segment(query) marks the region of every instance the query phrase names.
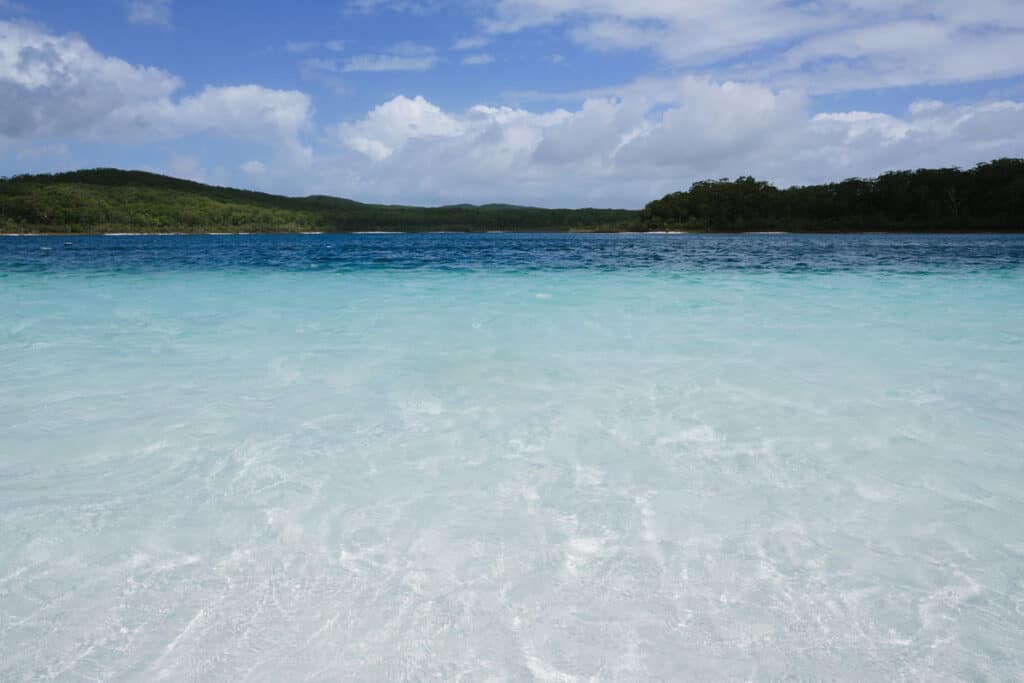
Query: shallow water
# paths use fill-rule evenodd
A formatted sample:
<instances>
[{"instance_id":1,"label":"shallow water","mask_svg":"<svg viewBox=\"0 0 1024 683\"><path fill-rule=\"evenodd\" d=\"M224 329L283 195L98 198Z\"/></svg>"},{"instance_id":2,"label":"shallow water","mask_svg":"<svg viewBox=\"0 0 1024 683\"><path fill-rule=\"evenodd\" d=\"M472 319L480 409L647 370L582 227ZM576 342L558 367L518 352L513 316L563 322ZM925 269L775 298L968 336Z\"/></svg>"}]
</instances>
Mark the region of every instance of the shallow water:
<instances>
[{"instance_id":1,"label":"shallow water","mask_svg":"<svg viewBox=\"0 0 1024 683\"><path fill-rule=\"evenodd\" d=\"M307 235L299 236L0 238L0 680L779 680L1015 680L1024 673L1024 236Z\"/></svg>"}]
</instances>

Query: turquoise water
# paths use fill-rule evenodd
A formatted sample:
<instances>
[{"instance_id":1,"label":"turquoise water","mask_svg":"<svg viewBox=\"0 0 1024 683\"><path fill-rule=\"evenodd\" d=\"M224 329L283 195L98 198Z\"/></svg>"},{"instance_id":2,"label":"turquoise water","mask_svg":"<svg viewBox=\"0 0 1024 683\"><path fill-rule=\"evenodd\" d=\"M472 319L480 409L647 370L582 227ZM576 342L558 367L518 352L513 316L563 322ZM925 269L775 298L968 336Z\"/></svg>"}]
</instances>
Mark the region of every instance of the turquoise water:
<instances>
[{"instance_id":1,"label":"turquoise water","mask_svg":"<svg viewBox=\"0 0 1024 683\"><path fill-rule=\"evenodd\" d=\"M0 680L462 680L466 681L845 680L1016 680L1024 671L1024 237L868 236L307 236L283 237L108 237L0 239Z\"/></svg>"}]
</instances>

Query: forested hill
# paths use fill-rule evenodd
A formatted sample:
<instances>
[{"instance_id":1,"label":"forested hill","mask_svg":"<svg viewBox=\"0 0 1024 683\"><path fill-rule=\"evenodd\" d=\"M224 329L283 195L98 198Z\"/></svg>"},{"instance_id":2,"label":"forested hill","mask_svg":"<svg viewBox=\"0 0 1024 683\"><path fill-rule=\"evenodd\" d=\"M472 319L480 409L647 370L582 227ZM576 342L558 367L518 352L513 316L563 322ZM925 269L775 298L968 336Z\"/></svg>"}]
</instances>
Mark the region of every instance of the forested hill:
<instances>
[{"instance_id":1,"label":"forested hill","mask_svg":"<svg viewBox=\"0 0 1024 683\"><path fill-rule=\"evenodd\" d=\"M552 231L615 229L637 224L640 212L603 209L544 209L506 205L465 205L431 208L368 204L326 196L294 198L213 186L139 171L97 169L50 175L18 176L0 181L0 232L226 232L355 231L380 230L431 231L543 230Z\"/></svg>"},{"instance_id":2,"label":"forested hill","mask_svg":"<svg viewBox=\"0 0 1024 683\"><path fill-rule=\"evenodd\" d=\"M719 232L769 230L820 232L827 231L1001 231L1024 232L1024 159L1001 159L966 170L954 168L891 172L874 179L851 179L836 183L780 189L751 177L695 182L688 191L674 193L647 205L642 213L643 229L671 229Z\"/></svg>"},{"instance_id":3,"label":"forested hill","mask_svg":"<svg viewBox=\"0 0 1024 683\"><path fill-rule=\"evenodd\" d=\"M642 212L608 209L553 210L500 204L477 206L464 204L432 208L368 204L326 196L294 198L213 186L144 172L101 169L0 179L0 232L269 232L314 231L342 232L384 230L421 231L520 231L677 230L723 232L773 230L812 232L867 231L1024 231L1024 159L1001 159L963 170L955 168L891 172L874 179L850 179L834 183L781 189L752 177L703 181L648 204Z\"/></svg>"}]
</instances>

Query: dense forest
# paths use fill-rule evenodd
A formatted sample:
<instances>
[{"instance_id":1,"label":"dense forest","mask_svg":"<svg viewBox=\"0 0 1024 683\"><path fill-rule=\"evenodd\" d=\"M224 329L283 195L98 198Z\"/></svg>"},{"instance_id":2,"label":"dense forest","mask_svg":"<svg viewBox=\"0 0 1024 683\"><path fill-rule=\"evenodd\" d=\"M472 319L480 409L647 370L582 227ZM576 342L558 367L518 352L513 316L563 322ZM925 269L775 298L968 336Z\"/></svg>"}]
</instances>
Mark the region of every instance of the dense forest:
<instances>
[{"instance_id":1,"label":"dense forest","mask_svg":"<svg viewBox=\"0 0 1024 683\"><path fill-rule=\"evenodd\" d=\"M1024 159L1000 159L965 170L954 168L891 172L874 179L850 179L835 183L779 189L768 183L749 177L696 182L685 192L677 192L648 204L642 212L643 227L648 230L671 229L720 232L771 230L818 232L845 231L1024 231Z\"/></svg>"},{"instance_id":2,"label":"dense forest","mask_svg":"<svg viewBox=\"0 0 1024 683\"><path fill-rule=\"evenodd\" d=\"M143 172L101 169L0 179L0 232L252 232L401 230L406 231L464 231L515 230L523 231L674 230L721 232L772 230L812 232L867 231L1024 231L1024 159L1000 159L965 170L954 168L891 172L874 179L849 179L841 182L781 189L752 177L701 181L647 205L641 212L606 209L555 210L505 205L460 205L431 208L368 204L326 196L294 198L212 186Z\"/></svg>"},{"instance_id":3,"label":"dense forest","mask_svg":"<svg viewBox=\"0 0 1024 683\"><path fill-rule=\"evenodd\" d=\"M505 205L464 205L430 208L368 204L326 196L294 198L219 187L137 171L98 169L50 175L17 176L0 180L0 232L241 232L256 232L400 230L407 231L448 230L522 230L553 231L619 229L637 223L639 212L603 209L553 210Z\"/></svg>"}]
</instances>

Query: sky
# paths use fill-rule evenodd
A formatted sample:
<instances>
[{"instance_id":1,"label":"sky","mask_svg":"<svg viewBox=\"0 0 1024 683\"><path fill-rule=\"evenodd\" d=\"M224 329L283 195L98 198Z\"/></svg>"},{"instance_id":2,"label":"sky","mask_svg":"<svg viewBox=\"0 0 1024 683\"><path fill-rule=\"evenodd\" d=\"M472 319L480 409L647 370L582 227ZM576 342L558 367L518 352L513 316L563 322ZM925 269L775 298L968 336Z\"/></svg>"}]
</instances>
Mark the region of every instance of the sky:
<instances>
[{"instance_id":1,"label":"sky","mask_svg":"<svg viewBox=\"0 0 1024 683\"><path fill-rule=\"evenodd\" d=\"M103 167L141 169L216 184L293 195L326 194L364 201L430 205L503 202L544 206L633 208L702 179L753 175L782 186L873 176L892 169L973 165L996 157L1024 157L1024 0L490 0L307 0L287 3L264 0L0 0L0 176Z\"/></svg>"}]
</instances>

